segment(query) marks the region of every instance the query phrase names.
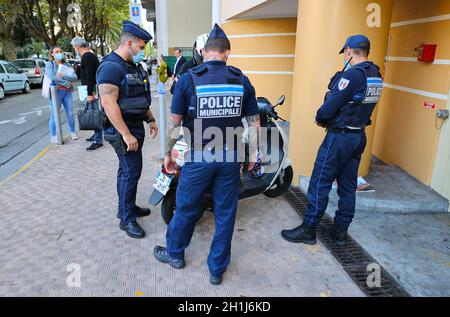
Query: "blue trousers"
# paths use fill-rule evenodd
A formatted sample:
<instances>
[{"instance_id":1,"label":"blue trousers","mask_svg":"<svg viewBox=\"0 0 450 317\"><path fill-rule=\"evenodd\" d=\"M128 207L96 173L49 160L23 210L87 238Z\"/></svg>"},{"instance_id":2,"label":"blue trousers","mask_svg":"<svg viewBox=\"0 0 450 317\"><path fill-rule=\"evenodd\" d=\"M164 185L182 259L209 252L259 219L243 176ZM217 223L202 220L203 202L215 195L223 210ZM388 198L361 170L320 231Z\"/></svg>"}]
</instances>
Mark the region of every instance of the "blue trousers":
<instances>
[{"instance_id":1,"label":"blue trousers","mask_svg":"<svg viewBox=\"0 0 450 317\"><path fill-rule=\"evenodd\" d=\"M59 104L63 105L65 113L66 113L67 123L69 127L70 132L75 132L75 124L73 112L73 98L71 90L57 90L57 96ZM52 102L51 97L49 101L50 111L51 111L50 116L49 127L51 136L56 136L55 114L53 112Z\"/></svg>"},{"instance_id":2,"label":"blue trousers","mask_svg":"<svg viewBox=\"0 0 450 317\"><path fill-rule=\"evenodd\" d=\"M307 195L309 202L302 224L312 227L316 227L319 223L328 205L329 195L334 180L337 180L338 187L337 192L339 197L338 208L335 215L334 223L339 226L344 228L348 228L353 218L355 210L358 170L362 154L366 145L366 138L365 133L356 133L328 132L319 149L310 181Z\"/></svg>"},{"instance_id":3,"label":"blue trousers","mask_svg":"<svg viewBox=\"0 0 450 317\"><path fill-rule=\"evenodd\" d=\"M129 128L133 136L138 140L139 146L137 151L128 152L124 155L117 155L119 160L119 166L117 176L117 186L119 213L118 213L120 218L123 223L128 223L136 220L135 210L135 206L138 182L141 176L142 168L142 150L145 134L144 126L137 128Z\"/></svg>"},{"instance_id":4,"label":"blue trousers","mask_svg":"<svg viewBox=\"0 0 450 317\"><path fill-rule=\"evenodd\" d=\"M239 194L240 190L240 162L214 162L210 163L200 162L188 162L183 166L178 186L176 198L176 211L168 227L166 236L167 250L172 257L179 259L184 259L184 252L190 243L196 223L201 215L200 205L205 189L211 185L215 222L215 231L208 259L208 265L212 275L218 277L224 273L231 259L231 243L233 234Z\"/></svg>"},{"instance_id":5,"label":"blue trousers","mask_svg":"<svg viewBox=\"0 0 450 317\"><path fill-rule=\"evenodd\" d=\"M95 132L94 133L93 142L97 144L102 144L103 142L103 130L101 129L97 129L93 131Z\"/></svg>"}]
</instances>

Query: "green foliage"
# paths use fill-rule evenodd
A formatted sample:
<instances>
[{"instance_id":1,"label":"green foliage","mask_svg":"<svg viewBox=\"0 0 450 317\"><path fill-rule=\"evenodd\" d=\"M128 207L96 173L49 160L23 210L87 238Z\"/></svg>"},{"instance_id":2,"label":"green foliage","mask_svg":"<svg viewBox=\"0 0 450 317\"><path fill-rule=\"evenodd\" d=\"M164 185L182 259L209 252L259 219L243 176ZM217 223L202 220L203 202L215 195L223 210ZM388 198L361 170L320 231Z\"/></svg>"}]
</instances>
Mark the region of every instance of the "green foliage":
<instances>
[{"instance_id":1,"label":"green foliage","mask_svg":"<svg viewBox=\"0 0 450 317\"><path fill-rule=\"evenodd\" d=\"M23 47L24 54L42 54L44 42L48 46L58 45L65 51L72 51L70 40L75 36L81 36L91 43L94 50L103 55L117 47L122 29L122 21L128 18L129 12L129 1L119 0L0 0L0 42L3 48L3 53L10 58L14 58L14 46ZM76 9L67 11L69 4L79 5L79 13ZM79 25L72 25L67 21L78 21L74 16L80 16Z\"/></svg>"}]
</instances>

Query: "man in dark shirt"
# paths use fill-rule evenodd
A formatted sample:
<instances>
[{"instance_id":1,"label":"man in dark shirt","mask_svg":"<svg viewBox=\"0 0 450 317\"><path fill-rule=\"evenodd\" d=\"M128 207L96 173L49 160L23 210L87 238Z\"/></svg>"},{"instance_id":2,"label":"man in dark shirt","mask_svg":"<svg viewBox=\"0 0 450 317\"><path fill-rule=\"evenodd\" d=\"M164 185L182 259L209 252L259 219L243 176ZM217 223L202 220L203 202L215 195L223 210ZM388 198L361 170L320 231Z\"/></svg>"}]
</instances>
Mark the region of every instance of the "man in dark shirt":
<instances>
[{"instance_id":1,"label":"man in dark shirt","mask_svg":"<svg viewBox=\"0 0 450 317\"><path fill-rule=\"evenodd\" d=\"M93 53L91 51L88 44L84 38L79 37L75 37L71 42L75 52L81 57L81 84L87 86L87 101L92 102L95 100L96 74L99 64L97 56ZM100 129L96 129L92 137L88 138L87 141L93 142L87 149L87 151L92 151L102 147L103 131Z\"/></svg>"}]
</instances>

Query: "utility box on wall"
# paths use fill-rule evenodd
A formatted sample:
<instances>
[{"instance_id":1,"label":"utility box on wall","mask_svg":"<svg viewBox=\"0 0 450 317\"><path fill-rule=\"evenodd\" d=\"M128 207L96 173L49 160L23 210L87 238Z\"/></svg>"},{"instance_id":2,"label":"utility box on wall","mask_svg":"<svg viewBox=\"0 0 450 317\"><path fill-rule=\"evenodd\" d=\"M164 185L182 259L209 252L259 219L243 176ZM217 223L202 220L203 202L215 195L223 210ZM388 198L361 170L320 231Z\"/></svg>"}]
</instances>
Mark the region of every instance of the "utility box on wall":
<instances>
[{"instance_id":1,"label":"utility box on wall","mask_svg":"<svg viewBox=\"0 0 450 317\"><path fill-rule=\"evenodd\" d=\"M421 62L434 62L437 45L435 44L423 44L416 49L418 54L417 60Z\"/></svg>"}]
</instances>

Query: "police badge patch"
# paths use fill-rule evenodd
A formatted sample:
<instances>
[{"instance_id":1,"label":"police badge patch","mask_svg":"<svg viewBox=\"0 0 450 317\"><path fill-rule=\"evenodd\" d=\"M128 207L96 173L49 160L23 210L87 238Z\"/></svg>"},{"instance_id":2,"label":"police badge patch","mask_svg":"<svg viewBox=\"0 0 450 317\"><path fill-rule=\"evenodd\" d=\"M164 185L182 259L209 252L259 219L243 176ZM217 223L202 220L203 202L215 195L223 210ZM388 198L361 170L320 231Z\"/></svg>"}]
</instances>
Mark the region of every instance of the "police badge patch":
<instances>
[{"instance_id":1,"label":"police badge patch","mask_svg":"<svg viewBox=\"0 0 450 317\"><path fill-rule=\"evenodd\" d=\"M242 85L224 84L213 84L211 85L202 85L196 86L197 104L197 118L219 118L236 117L241 116L244 89Z\"/></svg>"},{"instance_id":2,"label":"police badge patch","mask_svg":"<svg viewBox=\"0 0 450 317\"><path fill-rule=\"evenodd\" d=\"M350 82L348 79L342 78L341 78L339 82L338 87L339 91L341 91L345 89L346 89Z\"/></svg>"}]
</instances>

